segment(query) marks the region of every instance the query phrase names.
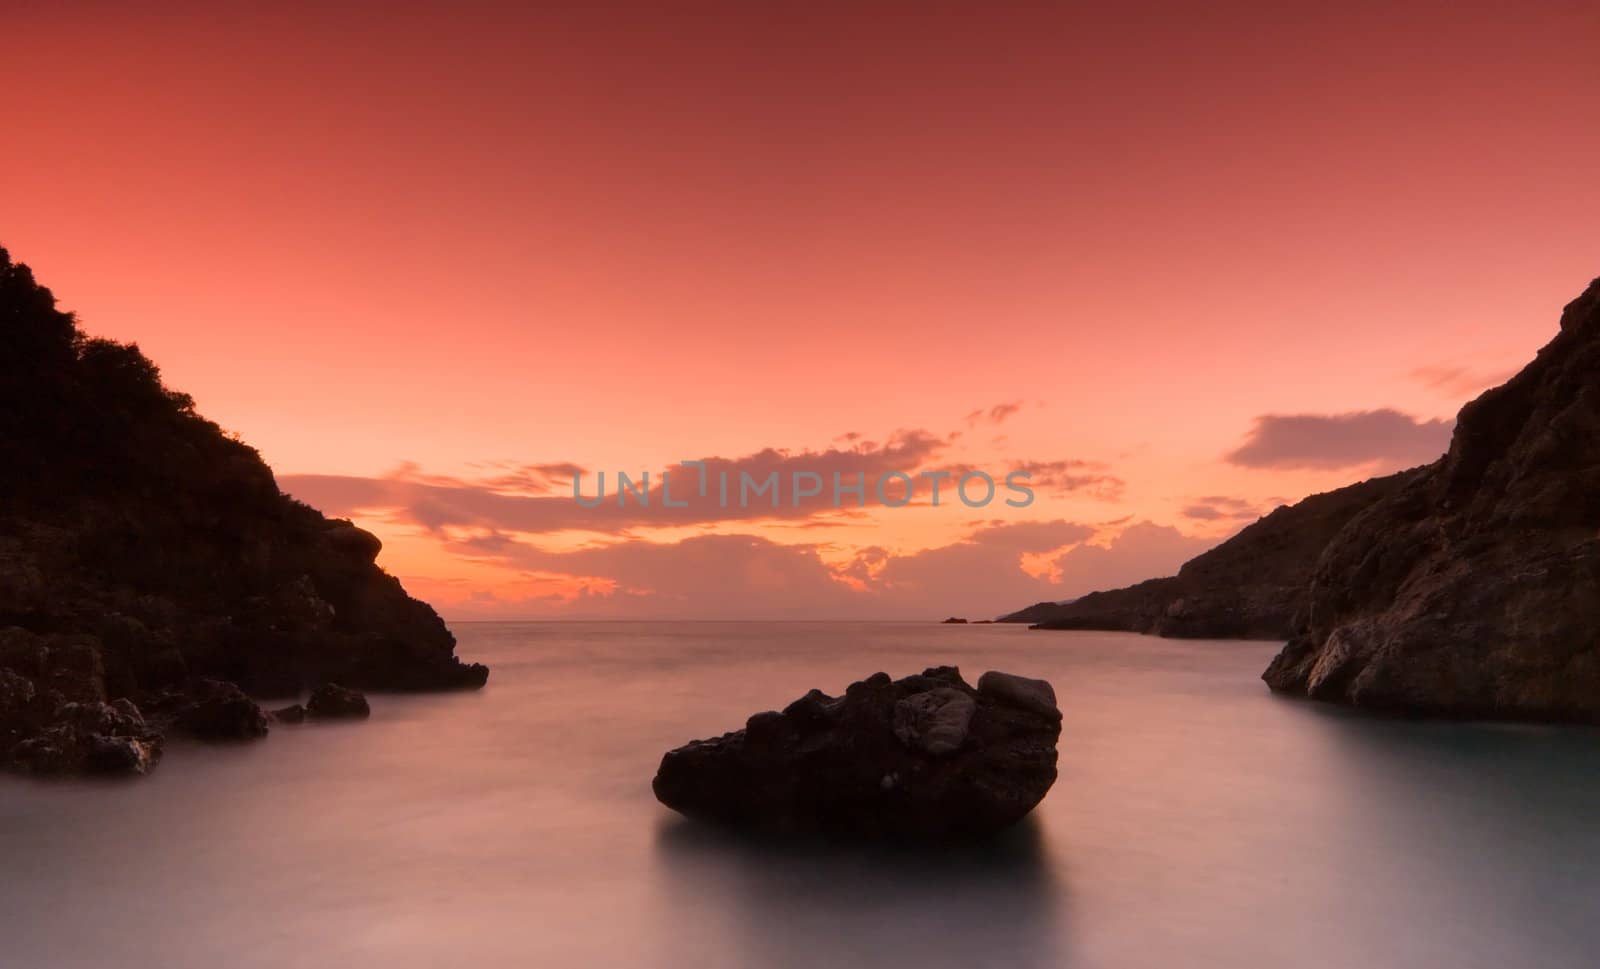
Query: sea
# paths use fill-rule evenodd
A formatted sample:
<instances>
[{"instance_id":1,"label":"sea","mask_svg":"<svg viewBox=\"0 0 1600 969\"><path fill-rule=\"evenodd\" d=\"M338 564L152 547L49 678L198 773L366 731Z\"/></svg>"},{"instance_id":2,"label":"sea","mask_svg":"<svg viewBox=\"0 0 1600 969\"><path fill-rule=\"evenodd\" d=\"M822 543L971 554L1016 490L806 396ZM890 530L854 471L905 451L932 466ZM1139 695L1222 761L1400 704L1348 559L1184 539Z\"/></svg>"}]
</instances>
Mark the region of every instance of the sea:
<instances>
[{"instance_id":1,"label":"sea","mask_svg":"<svg viewBox=\"0 0 1600 969\"><path fill-rule=\"evenodd\" d=\"M1116 633L1030 631L1019 626L808 622L457 623L460 656L493 667L482 692L374 696L370 721L277 726L266 740L238 745L173 742L153 775L130 781L0 779L0 965L9 969L351 969L898 967L1472 969L1590 967L1600 958L1600 732L1586 728L1422 722L1377 717L1272 695L1258 679L1277 643L1167 640ZM1028 821L988 843L963 847L868 847L754 839L685 821L655 801L649 783L665 749L740 727L751 712L780 707L814 687L833 693L877 670L900 676L949 663L972 681L991 668L1052 681L1064 713L1059 781Z\"/></svg>"}]
</instances>

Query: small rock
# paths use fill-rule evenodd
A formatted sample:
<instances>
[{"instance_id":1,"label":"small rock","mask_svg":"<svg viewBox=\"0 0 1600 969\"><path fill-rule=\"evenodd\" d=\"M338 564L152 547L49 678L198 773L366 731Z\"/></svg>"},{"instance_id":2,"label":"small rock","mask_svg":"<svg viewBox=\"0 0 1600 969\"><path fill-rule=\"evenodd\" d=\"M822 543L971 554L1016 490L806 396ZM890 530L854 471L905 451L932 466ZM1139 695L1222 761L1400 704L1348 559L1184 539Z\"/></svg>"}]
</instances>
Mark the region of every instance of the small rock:
<instances>
[{"instance_id":1,"label":"small rock","mask_svg":"<svg viewBox=\"0 0 1600 969\"><path fill-rule=\"evenodd\" d=\"M139 710L130 700L123 698L112 703L94 702L58 702L43 726L36 723L25 731L27 735L11 749L11 760L17 766L41 774L88 772L108 774L144 774L153 767L161 753L161 736L147 724Z\"/></svg>"},{"instance_id":2,"label":"small rock","mask_svg":"<svg viewBox=\"0 0 1600 969\"><path fill-rule=\"evenodd\" d=\"M329 683L317 688L311 695L306 704L306 713L313 718L363 718L370 715L370 706L365 696L359 691Z\"/></svg>"},{"instance_id":3,"label":"small rock","mask_svg":"<svg viewBox=\"0 0 1600 969\"><path fill-rule=\"evenodd\" d=\"M40 730L16 745L11 752L11 758L17 766L37 774L59 774L77 770L81 765L78 754L76 733L67 725L54 725Z\"/></svg>"},{"instance_id":4,"label":"small rock","mask_svg":"<svg viewBox=\"0 0 1600 969\"><path fill-rule=\"evenodd\" d=\"M294 704L272 712L272 718L280 723L295 724L303 722L306 717L306 708L300 704Z\"/></svg>"},{"instance_id":5,"label":"small rock","mask_svg":"<svg viewBox=\"0 0 1600 969\"><path fill-rule=\"evenodd\" d=\"M0 668L0 727L20 716L26 711L36 695L36 690L31 680L9 669Z\"/></svg>"},{"instance_id":6,"label":"small rock","mask_svg":"<svg viewBox=\"0 0 1600 969\"><path fill-rule=\"evenodd\" d=\"M114 774L147 774L159 757L160 747L133 737L93 735L88 745L86 769L97 773Z\"/></svg>"},{"instance_id":7,"label":"small rock","mask_svg":"<svg viewBox=\"0 0 1600 969\"><path fill-rule=\"evenodd\" d=\"M177 720L179 726L198 737L205 739L251 739L265 736L269 729L267 719L260 707L234 684L221 681L202 681L191 694L191 700L179 710Z\"/></svg>"},{"instance_id":8,"label":"small rock","mask_svg":"<svg viewBox=\"0 0 1600 969\"><path fill-rule=\"evenodd\" d=\"M996 671L989 671L979 678L978 691L1001 702L1045 715L1060 715L1052 685L1045 680L1026 678Z\"/></svg>"},{"instance_id":9,"label":"small rock","mask_svg":"<svg viewBox=\"0 0 1600 969\"><path fill-rule=\"evenodd\" d=\"M382 542L376 536L347 520L340 519L331 521L324 531L324 536L328 543L340 552L364 563L374 562L382 549Z\"/></svg>"}]
</instances>

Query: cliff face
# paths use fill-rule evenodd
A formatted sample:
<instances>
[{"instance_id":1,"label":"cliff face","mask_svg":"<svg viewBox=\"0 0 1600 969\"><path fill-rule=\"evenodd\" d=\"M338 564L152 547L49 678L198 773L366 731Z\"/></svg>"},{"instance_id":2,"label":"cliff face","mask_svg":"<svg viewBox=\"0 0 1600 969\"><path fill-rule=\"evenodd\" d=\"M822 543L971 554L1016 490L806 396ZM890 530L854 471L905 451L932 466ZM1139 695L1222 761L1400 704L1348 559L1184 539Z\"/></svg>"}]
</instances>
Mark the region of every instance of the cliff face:
<instances>
[{"instance_id":1,"label":"cliff face","mask_svg":"<svg viewBox=\"0 0 1600 969\"><path fill-rule=\"evenodd\" d=\"M1483 395L1461 411L1450 450L1442 460L1357 516L1330 544L1315 572L1306 629L1289 643L1263 676L1273 689L1364 707L1430 715L1600 721L1600 283L1599 279L1563 311L1560 334L1512 381Z\"/></svg>"},{"instance_id":2,"label":"cliff face","mask_svg":"<svg viewBox=\"0 0 1600 969\"><path fill-rule=\"evenodd\" d=\"M1000 621L1027 621L1042 629L1096 629L1126 631L1182 638L1287 639L1294 633L1309 601L1310 580L1319 556L1330 540L1362 510L1399 490L1419 472L1408 471L1306 498L1295 505L1278 508L1226 542L1186 563L1176 576L1155 579L1122 589L1093 593L1066 604L1040 603Z\"/></svg>"},{"instance_id":3,"label":"cliff face","mask_svg":"<svg viewBox=\"0 0 1600 969\"><path fill-rule=\"evenodd\" d=\"M292 694L327 681L387 690L482 686L488 669L455 658L454 640L438 616L374 563L380 542L348 522L331 520L282 494L258 454L195 413L191 399L162 387L157 369L137 348L85 337L29 272L0 249L0 760L65 770L124 763L102 740L159 738L159 725L144 715L180 709L200 692L215 696L221 680L260 694Z\"/></svg>"}]
</instances>

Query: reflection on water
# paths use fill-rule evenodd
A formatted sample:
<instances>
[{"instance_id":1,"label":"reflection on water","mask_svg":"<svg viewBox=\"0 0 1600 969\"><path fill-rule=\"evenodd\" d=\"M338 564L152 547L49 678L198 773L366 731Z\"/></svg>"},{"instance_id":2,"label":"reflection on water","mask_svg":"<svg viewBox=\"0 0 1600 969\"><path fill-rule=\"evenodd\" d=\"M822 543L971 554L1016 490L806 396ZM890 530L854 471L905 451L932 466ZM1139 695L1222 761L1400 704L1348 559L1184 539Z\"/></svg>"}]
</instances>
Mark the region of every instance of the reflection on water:
<instances>
[{"instance_id":1,"label":"reflection on water","mask_svg":"<svg viewBox=\"0 0 1600 969\"><path fill-rule=\"evenodd\" d=\"M0 782L0 966L31 967L530 967L1102 967L1247 966L1476 967L1584 965L1600 946L1590 893L1600 873L1600 734L1586 730L1414 723L1376 719L1271 697L1255 678L1274 650L1270 644L1169 642L1115 634L1039 634L1013 627L885 624L623 624L463 625L463 653L496 667L490 688L475 695L376 697L371 722L277 729L267 741L239 749L180 744L153 777L131 784ZM727 729L816 685L831 692L879 668L898 676L942 663L1050 677L1065 708L1060 781L1031 820L994 844L950 853L754 840L685 823L653 802L648 783L664 748Z\"/></svg>"},{"instance_id":2,"label":"reflection on water","mask_svg":"<svg viewBox=\"0 0 1600 969\"><path fill-rule=\"evenodd\" d=\"M1034 817L992 843L936 852L903 846L864 849L739 835L665 817L657 824L658 879L686 926L705 920L707 908L717 911L724 944L737 949L737 965L772 967L832 965L1003 965L1017 969L1054 967L1066 964L1059 937L1068 907L1057 880L1042 827Z\"/></svg>"}]
</instances>

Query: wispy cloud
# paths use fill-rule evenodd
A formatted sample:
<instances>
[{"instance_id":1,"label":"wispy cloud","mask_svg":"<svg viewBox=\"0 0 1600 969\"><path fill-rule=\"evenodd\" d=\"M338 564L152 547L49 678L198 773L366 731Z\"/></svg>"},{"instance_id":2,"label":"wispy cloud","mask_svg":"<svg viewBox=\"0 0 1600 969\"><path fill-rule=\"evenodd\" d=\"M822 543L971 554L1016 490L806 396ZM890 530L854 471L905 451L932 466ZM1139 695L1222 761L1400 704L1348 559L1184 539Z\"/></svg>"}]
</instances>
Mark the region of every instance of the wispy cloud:
<instances>
[{"instance_id":1,"label":"wispy cloud","mask_svg":"<svg viewBox=\"0 0 1600 969\"><path fill-rule=\"evenodd\" d=\"M983 423L998 425L1003 423L1018 413L1024 406L1024 401L1018 400L994 405L988 408L980 408L969 413L965 419L968 426L973 427Z\"/></svg>"},{"instance_id":2,"label":"wispy cloud","mask_svg":"<svg viewBox=\"0 0 1600 969\"><path fill-rule=\"evenodd\" d=\"M1515 375L1516 369L1503 369L1484 371L1455 366L1425 366L1411 371L1410 378L1423 386L1444 396L1455 399L1471 396L1505 382Z\"/></svg>"},{"instance_id":3,"label":"wispy cloud","mask_svg":"<svg viewBox=\"0 0 1600 969\"><path fill-rule=\"evenodd\" d=\"M1067 459L1044 461L1031 460L1014 463L1010 470L1024 471L1030 475L1029 481L1033 487L1058 495L1077 493L1103 501L1114 502L1121 499L1126 484L1124 480L1111 473L1110 468L1103 463L1083 460Z\"/></svg>"},{"instance_id":4,"label":"wispy cloud","mask_svg":"<svg viewBox=\"0 0 1600 969\"><path fill-rule=\"evenodd\" d=\"M1185 518L1196 521L1230 521L1251 520L1260 517L1260 509L1257 503L1241 498L1226 496L1206 496L1192 500L1181 509L1180 514Z\"/></svg>"}]
</instances>

